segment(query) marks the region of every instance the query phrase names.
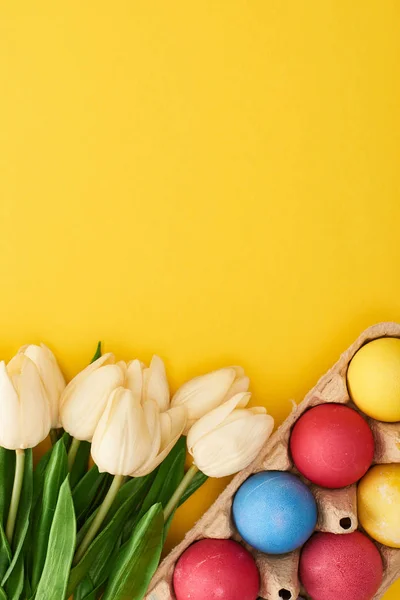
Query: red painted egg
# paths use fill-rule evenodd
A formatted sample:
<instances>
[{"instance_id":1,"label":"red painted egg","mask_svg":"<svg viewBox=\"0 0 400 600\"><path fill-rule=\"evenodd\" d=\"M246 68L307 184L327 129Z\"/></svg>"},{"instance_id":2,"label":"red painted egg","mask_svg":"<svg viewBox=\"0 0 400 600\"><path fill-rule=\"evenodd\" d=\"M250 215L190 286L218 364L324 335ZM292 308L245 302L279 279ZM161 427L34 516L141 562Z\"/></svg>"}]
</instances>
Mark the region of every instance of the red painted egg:
<instances>
[{"instance_id":1,"label":"red painted egg","mask_svg":"<svg viewBox=\"0 0 400 600\"><path fill-rule=\"evenodd\" d=\"M356 532L350 534L338 535L327 533L317 533L313 535L303 548L300 560L300 567L299 572L302 583L308 594L315 600L372 600L382 581L383 571L382 559L378 550L371 540L357 530Z\"/></svg>"},{"instance_id":2,"label":"red painted egg","mask_svg":"<svg viewBox=\"0 0 400 600\"><path fill-rule=\"evenodd\" d=\"M173 577L173 585L177 600L256 600L259 592L259 573L255 561L249 552L238 543L231 540L205 539L191 545L181 556L176 565Z\"/></svg>"},{"instance_id":3,"label":"red painted egg","mask_svg":"<svg viewBox=\"0 0 400 600\"><path fill-rule=\"evenodd\" d=\"M331 488L340 488L354 483L363 477L371 465L374 453L374 439L370 427L361 415L354 410L346 406L338 404L321 404L304 413L293 428L290 441L290 449L295 464L300 473L312 482L322 487Z\"/></svg>"}]
</instances>

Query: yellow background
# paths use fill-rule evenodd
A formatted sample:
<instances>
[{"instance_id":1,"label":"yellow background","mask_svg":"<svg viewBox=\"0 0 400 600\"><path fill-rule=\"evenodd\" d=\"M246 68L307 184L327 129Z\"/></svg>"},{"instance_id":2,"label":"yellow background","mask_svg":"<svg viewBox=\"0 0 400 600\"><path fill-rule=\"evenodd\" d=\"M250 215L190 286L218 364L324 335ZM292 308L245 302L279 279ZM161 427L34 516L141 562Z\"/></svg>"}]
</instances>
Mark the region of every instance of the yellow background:
<instances>
[{"instance_id":1,"label":"yellow background","mask_svg":"<svg viewBox=\"0 0 400 600\"><path fill-rule=\"evenodd\" d=\"M265 404L279 423L289 413L289 397L299 400L363 328L381 319L400 319L399 160L400 123L399 4L396 0L323 1L253 0L152 1L16 2L0 5L0 353L7 360L23 342L42 340L52 346L69 378L88 362L98 338L121 357L149 359L154 351L165 358L173 389L192 375L235 362L244 366L251 377L255 399ZM177 541L207 507L225 482L210 482L176 518L169 543ZM400 597L397 584L386 600Z\"/></svg>"}]
</instances>

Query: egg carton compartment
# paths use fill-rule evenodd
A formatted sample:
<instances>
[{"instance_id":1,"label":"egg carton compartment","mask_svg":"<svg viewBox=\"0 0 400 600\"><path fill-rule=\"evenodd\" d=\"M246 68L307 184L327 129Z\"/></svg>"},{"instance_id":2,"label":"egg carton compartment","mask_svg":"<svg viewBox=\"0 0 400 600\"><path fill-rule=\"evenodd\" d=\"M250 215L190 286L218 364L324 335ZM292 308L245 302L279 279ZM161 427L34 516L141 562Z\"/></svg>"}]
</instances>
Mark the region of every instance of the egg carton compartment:
<instances>
[{"instance_id":1,"label":"egg carton compartment","mask_svg":"<svg viewBox=\"0 0 400 600\"><path fill-rule=\"evenodd\" d=\"M348 366L355 353L367 342L383 337L400 337L400 324L389 322L375 325L365 330L341 356L337 362L319 381L298 406L294 404L292 412L271 437L251 465L236 475L210 508L187 534L182 542L163 560L153 578L146 596L146 600L176 600L172 584L172 578L176 562L184 551L193 543L204 538L233 539L242 543L253 555L260 573L260 597L266 600L297 600L298 596L308 598L298 579L298 566L301 549L286 555L266 555L245 544L233 525L231 514L232 503L237 490L252 475L261 471L289 471L298 475L289 452L289 440L293 426L305 411L315 406L325 403L351 404L346 379ZM356 484L340 489L324 489L314 485L302 477L303 481L309 486L317 502L318 514L317 531L344 534L352 532L358 528L357 511ZM374 464L400 463L400 423L383 423L367 418L374 436L375 444ZM376 544L381 554L384 567L383 581L373 600L378 600L400 575L400 550Z\"/></svg>"}]
</instances>

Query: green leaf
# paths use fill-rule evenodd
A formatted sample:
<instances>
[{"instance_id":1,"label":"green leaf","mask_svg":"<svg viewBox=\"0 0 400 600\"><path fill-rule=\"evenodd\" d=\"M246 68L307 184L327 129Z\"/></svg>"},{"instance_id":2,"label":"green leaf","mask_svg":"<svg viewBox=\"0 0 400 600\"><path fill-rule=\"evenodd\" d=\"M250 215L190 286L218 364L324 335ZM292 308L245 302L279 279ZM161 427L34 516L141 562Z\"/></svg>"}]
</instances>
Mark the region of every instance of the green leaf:
<instances>
[{"instance_id":1,"label":"green leaf","mask_svg":"<svg viewBox=\"0 0 400 600\"><path fill-rule=\"evenodd\" d=\"M40 506L37 508L40 500L42 498L45 473L53 451L53 447L51 447L41 458L36 466L33 475L33 490L32 507L31 511L32 515L28 534L31 540L33 533L34 526ZM29 578L31 577L32 573L34 553L30 552L27 556L26 561L26 570Z\"/></svg>"},{"instance_id":2,"label":"green leaf","mask_svg":"<svg viewBox=\"0 0 400 600\"><path fill-rule=\"evenodd\" d=\"M86 596L85 596L83 600L98 600L103 597L102 596L104 589L104 585L99 585L101 586L96 587L91 593Z\"/></svg>"},{"instance_id":3,"label":"green leaf","mask_svg":"<svg viewBox=\"0 0 400 600\"><path fill-rule=\"evenodd\" d=\"M103 528L108 524L121 506L129 499L132 505L132 512L137 512L140 508L144 499L150 488L155 476L155 472L140 478L133 478L131 479L121 487L103 523ZM77 536L77 546L79 546L97 513L98 509L96 509L85 522Z\"/></svg>"},{"instance_id":4,"label":"green leaf","mask_svg":"<svg viewBox=\"0 0 400 600\"><path fill-rule=\"evenodd\" d=\"M186 437L181 437L168 455L157 469L155 479L143 503L139 514L135 514L125 523L123 538L123 544L128 540L140 518L144 515L153 504L160 502L164 508L181 481L184 475L184 469L186 454Z\"/></svg>"},{"instance_id":5,"label":"green leaf","mask_svg":"<svg viewBox=\"0 0 400 600\"><path fill-rule=\"evenodd\" d=\"M32 535L31 544L34 549L32 556L33 560L32 575L32 589L35 590L39 582L45 562L51 527L57 504L60 489L68 473L66 448L61 438L54 446L45 472L42 499L35 512Z\"/></svg>"},{"instance_id":6,"label":"green leaf","mask_svg":"<svg viewBox=\"0 0 400 600\"><path fill-rule=\"evenodd\" d=\"M181 506L187 500L208 480L208 476L202 472L198 471L185 491L180 500L178 506Z\"/></svg>"},{"instance_id":7,"label":"green leaf","mask_svg":"<svg viewBox=\"0 0 400 600\"><path fill-rule=\"evenodd\" d=\"M91 590L97 590L104 586L116 559L121 546L121 541L122 535L120 535L118 539L111 549L109 554L104 553L95 560L88 572L87 577L91 584Z\"/></svg>"},{"instance_id":8,"label":"green leaf","mask_svg":"<svg viewBox=\"0 0 400 600\"><path fill-rule=\"evenodd\" d=\"M103 342L99 341L94 355L90 363L91 364L96 361L96 360L102 356L102 347L101 349L102 343Z\"/></svg>"},{"instance_id":9,"label":"green leaf","mask_svg":"<svg viewBox=\"0 0 400 600\"><path fill-rule=\"evenodd\" d=\"M113 476L107 473L99 487L98 492L95 497L93 501L89 507L86 516L85 514L85 519L89 517L102 503L108 492L113 480Z\"/></svg>"},{"instance_id":10,"label":"green leaf","mask_svg":"<svg viewBox=\"0 0 400 600\"><path fill-rule=\"evenodd\" d=\"M102 600L142 600L146 592L151 579L155 572L159 563L163 542L163 533L164 523L162 505L157 503L149 509L137 525L133 534L120 554L109 579L104 595Z\"/></svg>"},{"instance_id":11,"label":"green leaf","mask_svg":"<svg viewBox=\"0 0 400 600\"><path fill-rule=\"evenodd\" d=\"M42 456L36 467L34 471L33 478L33 489L32 510L34 510L37 503L43 491L43 487L45 474L48 463L49 463L53 448L51 448Z\"/></svg>"},{"instance_id":12,"label":"green leaf","mask_svg":"<svg viewBox=\"0 0 400 600\"><path fill-rule=\"evenodd\" d=\"M165 523L164 532L164 541L167 536L170 526L175 515L176 510L193 494L203 485L208 478L205 474L200 471L198 471L191 482L189 486L185 491L181 498L177 507L172 513L169 517Z\"/></svg>"},{"instance_id":13,"label":"green leaf","mask_svg":"<svg viewBox=\"0 0 400 600\"><path fill-rule=\"evenodd\" d=\"M3 526L0 522L0 579L2 579L10 565L12 558L11 550Z\"/></svg>"},{"instance_id":14,"label":"green leaf","mask_svg":"<svg viewBox=\"0 0 400 600\"><path fill-rule=\"evenodd\" d=\"M91 590L90 592L83 596L76 597L76 594L74 594L74 600L97 600L101 598L104 590L104 585L102 584Z\"/></svg>"},{"instance_id":15,"label":"green leaf","mask_svg":"<svg viewBox=\"0 0 400 600\"><path fill-rule=\"evenodd\" d=\"M120 547L121 535L108 557L104 555L103 558L94 562L91 568L86 576L78 586L74 593L74 600L86 600L90 599L94 600L101 595L101 591L103 590L110 573L118 554Z\"/></svg>"},{"instance_id":16,"label":"green leaf","mask_svg":"<svg viewBox=\"0 0 400 600\"><path fill-rule=\"evenodd\" d=\"M3 588L0 587L0 600L8 600L7 596Z\"/></svg>"},{"instance_id":17,"label":"green leaf","mask_svg":"<svg viewBox=\"0 0 400 600\"><path fill-rule=\"evenodd\" d=\"M64 600L66 596L66 592L69 574L75 549L76 531L75 516L68 476L61 487L51 528L46 558L40 581L37 589L36 598L39 600Z\"/></svg>"},{"instance_id":18,"label":"green leaf","mask_svg":"<svg viewBox=\"0 0 400 600\"><path fill-rule=\"evenodd\" d=\"M64 432L61 439L62 439L65 445L67 453L70 447L72 438L71 437L69 433L65 432Z\"/></svg>"},{"instance_id":19,"label":"green leaf","mask_svg":"<svg viewBox=\"0 0 400 600\"><path fill-rule=\"evenodd\" d=\"M161 464L158 470L154 481L143 503L138 519L139 519L148 511L150 507L156 503L161 503L164 508L168 502L183 478L184 474L184 469L186 454L186 438L182 437Z\"/></svg>"},{"instance_id":20,"label":"green leaf","mask_svg":"<svg viewBox=\"0 0 400 600\"><path fill-rule=\"evenodd\" d=\"M94 587L93 584L88 576L86 576L77 587L74 593L74 599L72 600L82 600L89 595L94 591Z\"/></svg>"},{"instance_id":21,"label":"green leaf","mask_svg":"<svg viewBox=\"0 0 400 600\"><path fill-rule=\"evenodd\" d=\"M107 475L106 473L100 473L96 465L94 465L82 478L73 490L72 494L76 516L78 522L85 514L95 499L100 487Z\"/></svg>"},{"instance_id":22,"label":"green leaf","mask_svg":"<svg viewBox=\"0 0 400 600\"><path fill-rule=\"evenodd\" d=\"M4 527L5 527L9 509L13 484L13 478L15 470L15 451L10 450L0 447L0 520Z\"/></svg>"},{"instance_id":23,"label":"green leaf","mask_svg":"<svg viewBox=\"0 0 400 600\"><path fill-rule=\"evenodd\" d=\"M89 442L85 441L81 441L76 456L70 475L70 483L71 489L74 489L75 487L87 471L90 454L91 446Z\"/></svg>"},{"instance_id":24,"label":"green leaf","mask_svg":"<svg viewBox=\"0 0 400 600\"><path fill-rule=\"evenodd\" d=\"M19 600L23 590L24 584L24 565L23 554L20 554L16 564L12 571L12 572L5 585L5 590L9 599L10 600Z\"/></svg>"},{"instance_id":25,"label":"green leaf","mask_svg":"<svg viewBox=\"0 0 400 600\"><path fill-rule=\"evenodd\" d=\"M25 599L29 599L33 596L32 591L27 571L27 567L25 563L25 574L24 581L23 598ZM25 561L27 561L27 557L26 555L30 553L26 551L25 556Z\"/></svg>"},{"instance_id":26,"label":"green leaf","mask_svg":"<svg viewBox=\"0 0 400 600\"><path fill-rule=\"evenodd\" d=\"M12 547L13 557L10 565L2 580L1 586L3 587L10 576L17 563L22 550L29 527L30 522L33 492L33 472L32 449L26 449L25 455L24 475L18 511L15 527Z\"/></svg>"},{"instance_id":27,"label":"green leaf","mask_svg":"<svg viewBox=\"0 0 400 600\"><path fill-rule=\"evenodd\" d=\"M142 502L149 480L151 481L150 476L141 478L133 479L123 485L116 497L105 520L103 528L93 541L80 561L71 571L68 587L68 597L72 594L78 585L89 572L93 570L101 574L115 547L126 521L130 517L132 513L137 511L137 505ZM77 540L79 545L84 536L80 531ZM85 523L85 529L90 526ZM94 512L91 518L94 518Z\"/></svg>"}]
</instances>

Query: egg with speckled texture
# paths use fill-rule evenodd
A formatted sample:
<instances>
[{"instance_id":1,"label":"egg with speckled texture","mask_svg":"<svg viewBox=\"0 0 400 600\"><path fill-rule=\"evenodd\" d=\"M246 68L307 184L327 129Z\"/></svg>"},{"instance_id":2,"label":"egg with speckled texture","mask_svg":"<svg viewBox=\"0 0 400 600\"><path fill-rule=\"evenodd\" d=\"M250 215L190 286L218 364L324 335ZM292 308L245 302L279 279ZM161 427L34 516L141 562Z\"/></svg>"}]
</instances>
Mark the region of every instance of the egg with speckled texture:
<instances>
[{"instance_id":1,"label":"egg with speckled texture","mask_svg":"<svg viewBox=\"0 0 400 600\"><path fill-rule=\"evenodd\" d=\"M257 600L260 582L258 569L252 556L242 545L232 540L212 539L205 539L194 543L182 554L177 563L174 571L173 580L174 591L177 600Z\"/></svg>"},{"instance_id":2,"label":"egg with speckled texture","mask_svg":"<svg viewBox=\"0 0 400 600\"><path fill-rule=\"evenodd\" d=\"M382 544L395 548L400 548L400 464L375 465L365 476L359 484L357 492L358 510L358 516L360 524L371 537Z\"/></svg>"},{"instance_id":3,"label":"egg with speckled texture","mask_svg":"<svg viewBox=\"0 0 400 600\"><path fill-rule=\"evenodd\" d=\"M387 337L374 340L364 345L355 355L350 363L347 374L347 380L349 392L354 403L366 414L374 419L386 422L393 422L400 421L400 338Z\"/></svg>"},{"instance_id":4,"label":"egg with speckled texture","mask_svg":"<svg viewBox=\"0 0 400 600\"><path fill-rule=\"evenodd\" d=\"M331 488L341 488L355 483L366 473L372 462L374 454L374 440L372 432L366 420L355 410L340 404L328 403L316 406L305 412L295 424L292 431L290 441L290 449L293 460L299 472L312 482L322 487Z\"/></svg>"},{"instance_id":5,"label":"egg with speckled texture","mask_svg":"<svg viewBox=\"0 0 400 600\"><path fill-rule=\"evenodd\" d=\"M360 532L356 531L350 534L340 535L329 533L317 533L313 535L303 548L300 559L299 573L302 584L309 595L315 600L372 600L382 581L383 573L382 559L378 550L372 541Z\"/></svg>"},{"instance_id":6,"label":"egg with speckled texture","mask_svg":"<svg viewBox=\"0 0 400 600\"><path fill-rule=\"evenodd\" d=\"M311 536L315 528L317 520L317 506L313 495L307 486L296 476L290 473L278 471L264 471L251 476L244 482L235 495L232 507L233 521L241 537L251 546L267 554L281 554L293 551L303 545L306 540Z\"/></svg>"}]
</instances>

